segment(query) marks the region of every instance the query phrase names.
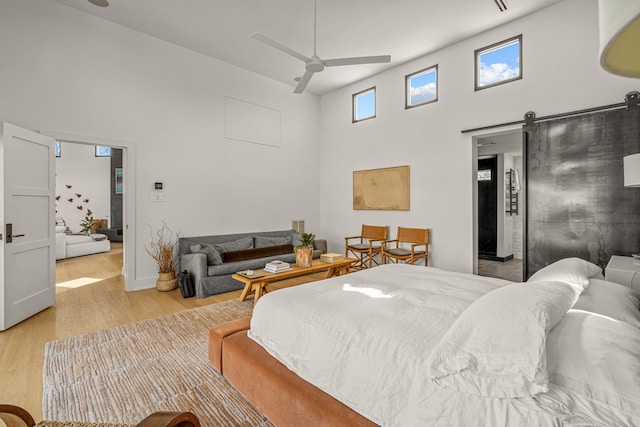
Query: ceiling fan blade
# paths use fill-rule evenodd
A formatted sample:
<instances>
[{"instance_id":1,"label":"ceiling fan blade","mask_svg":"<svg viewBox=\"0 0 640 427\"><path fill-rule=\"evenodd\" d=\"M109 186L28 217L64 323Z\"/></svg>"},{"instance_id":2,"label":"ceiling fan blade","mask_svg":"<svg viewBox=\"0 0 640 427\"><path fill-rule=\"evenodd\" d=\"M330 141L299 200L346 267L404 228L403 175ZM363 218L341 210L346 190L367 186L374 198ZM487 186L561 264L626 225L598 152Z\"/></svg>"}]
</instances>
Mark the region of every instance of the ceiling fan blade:
<instances>
[{"instance_id":1,"label":"ceiling fan blade","mask_svg":"<svg viewBox=\"0 0 640 427\"><path fill-rule=\"evenodd\" d=\"M310 71L306 71L302 77L299 81L298 84L294 90L294 93L302 93L306 87L314 73L314 72Z\"/></svg>"},{"instance_id":2,"label":"ceiling fan blade","mask_svg":"<svg viewBox=\"0 0 640 427\"><path fill-rule=\"evenodd\" d=\"M354 65L364 64L379 63L389 63L391 59L390 55L382 55L380 56L351 57L345 58L339 58L333 59L323 60L325 66L329 67L331 66Z\"/></svg>"},{"instance_id":3,"label":"ceiling fan blade","mask_svg":"<svg viewBox=\"0 0 640 427\"><path fill-rule=\"evenodd\" d=\"M276 41L258 32L251 33L251 37L262 42L271 46L281 51L299 59L305 62L312 60L310 58L293 50L288 47L283 45Z\"/></svg>"}]
</instances>

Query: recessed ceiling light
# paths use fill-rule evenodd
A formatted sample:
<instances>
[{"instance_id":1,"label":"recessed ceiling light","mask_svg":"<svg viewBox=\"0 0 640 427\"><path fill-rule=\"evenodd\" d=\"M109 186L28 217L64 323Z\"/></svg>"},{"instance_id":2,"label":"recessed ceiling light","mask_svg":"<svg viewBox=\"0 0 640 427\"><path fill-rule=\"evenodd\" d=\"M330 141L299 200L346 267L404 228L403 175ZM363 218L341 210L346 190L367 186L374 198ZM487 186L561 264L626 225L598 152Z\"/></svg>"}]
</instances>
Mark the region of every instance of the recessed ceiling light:
<instances>
[{"instance_id":1,"label":"recessed ceiling light","mask_svg":"<svg viewBox=\"0 0 640 427\"><path fill-rule=\"evenodd\" d=\"M108 7L109 5L109 1L107 0L88 0L90 3L96 6L103 7Z\"/></svg>"}]
</instances>

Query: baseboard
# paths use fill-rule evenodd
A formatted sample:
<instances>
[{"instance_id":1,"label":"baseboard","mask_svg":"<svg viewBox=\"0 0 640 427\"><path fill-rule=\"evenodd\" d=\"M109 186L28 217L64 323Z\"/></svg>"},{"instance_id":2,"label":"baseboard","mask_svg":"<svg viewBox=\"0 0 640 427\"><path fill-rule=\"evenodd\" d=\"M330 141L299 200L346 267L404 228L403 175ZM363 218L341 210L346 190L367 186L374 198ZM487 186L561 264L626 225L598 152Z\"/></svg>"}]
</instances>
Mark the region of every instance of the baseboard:
<instances>
[{"instance_id":1,"label":"baseboard","mask_svg":"<svg viewBox=\"0 0 640 427\"><path fill-rule=\"evenodd\" d=\"M513 255L509 255L505 257L499 257L495 255L485 254L478 254L478 258L483 260L487 260L498 261L503 262L508 261L513 259Z\"/></svg>"},{"instance_id":2,"label":"baseboard","mask_svg":"<svg viewBox=\"0 0 640 427\"><path fill-rule=\"evenodd\" d=\"M133 280L126 280L126 284L125 289L127 291L135 291L154 288L156 286L157 276L153 277L145 278Z\"/></svg>"}]
</instances>

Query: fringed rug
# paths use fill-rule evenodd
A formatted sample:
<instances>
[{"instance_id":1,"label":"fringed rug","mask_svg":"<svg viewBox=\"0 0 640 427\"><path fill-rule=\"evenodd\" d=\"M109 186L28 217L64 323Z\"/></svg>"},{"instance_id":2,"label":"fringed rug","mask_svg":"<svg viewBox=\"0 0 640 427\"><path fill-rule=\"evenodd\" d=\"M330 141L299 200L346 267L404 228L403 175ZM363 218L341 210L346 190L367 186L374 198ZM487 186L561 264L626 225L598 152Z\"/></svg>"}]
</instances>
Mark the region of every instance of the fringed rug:
<instances>
[{"instance_id":1,"label":"fringed rug","mask_svg":"<svg viewBox=\"0 0 640 427\"><path fill-rule=\"evenodd\" d=\"M198 416L203 426L272 426L269 422L231 386L208 362L208 330L215 325L250 315L253 307L251 301L241 302L234 300L163 316L113 328L47 343L45 347L44 373L43 416L48 420L124 423L135 424L151 413L157 411L191 411Z\"/></svg>"}]
</instances>

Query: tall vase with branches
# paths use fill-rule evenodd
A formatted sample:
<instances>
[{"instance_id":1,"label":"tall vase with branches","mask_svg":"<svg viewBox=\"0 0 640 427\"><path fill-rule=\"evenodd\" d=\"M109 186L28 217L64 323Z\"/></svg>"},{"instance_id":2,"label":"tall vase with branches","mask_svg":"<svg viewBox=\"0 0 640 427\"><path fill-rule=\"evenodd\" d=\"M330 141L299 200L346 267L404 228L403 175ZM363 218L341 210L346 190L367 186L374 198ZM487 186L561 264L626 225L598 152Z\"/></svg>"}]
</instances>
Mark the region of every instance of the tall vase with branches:
<instances>
[{"instance_id":1,"label":"tall vase with branches","mask_svg":"<svg viewBox=\"0 0 640 427\"><path fill-rule=\"evenodd\" d=\"M178 264L176 249L178 241L179 234L170 229L163 220L162 227L154 232L152 227L150 227L150 242L144 246L146 251L156 263L158 270L159 277L155 287L162 291L169 291L177 288L177 279L175 274Z\"/></svg>"}]
</instances>

